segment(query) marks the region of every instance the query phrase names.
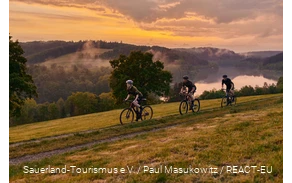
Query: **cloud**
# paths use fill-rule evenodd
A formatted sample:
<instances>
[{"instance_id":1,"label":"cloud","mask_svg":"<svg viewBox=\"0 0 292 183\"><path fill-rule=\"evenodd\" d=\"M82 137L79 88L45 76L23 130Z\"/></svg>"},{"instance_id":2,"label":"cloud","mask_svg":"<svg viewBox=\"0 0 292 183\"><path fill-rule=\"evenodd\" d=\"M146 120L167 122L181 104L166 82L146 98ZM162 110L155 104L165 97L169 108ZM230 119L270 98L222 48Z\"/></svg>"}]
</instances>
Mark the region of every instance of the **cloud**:
<instances>
[{"instance_id":1,"label":"cloud","mask_svg":"<svg viewBox=\"0 0 292 183\"><path fill-rule=\"evenodd\" d=\"M134 36L128 36L134 33L127 30L137 29L137 34L140 39L145 38L149 44L163 44L168 41L172 41L179 45L186 43L191 45L191 40L201 44L212 43L215 39L226 42L223 44L236 45L239 41L241 45L246 46L250 43L256 44L267 40L278 41L270 44L278 45L282 44L283 30L283 0L222 0L218 1L214 0L128 0L124 1L120 0L10 0L10 2L18 2L30 4L38 4L63 7L71 7L83 9L87 9L85 17L83 13L80 13L80 19L74 15L64 13L58 14L54 12L40 12L37 16L56 19L72 19L81 20L83 19L90 20L93 25L100 20L95 17L106 18L105 22L109 22L110 25L104 29L109 34L113 34L114 30L126 30L123 34L127 34L127 40L129 37L135 41L139 38ZM148 39L153 38L158 36L164 37L161 39L155 38L153 42ZM178 44L174 39L181 40ZM99 26L101 31L105 27ZM15 17L10 21L16 21ZM115 22L120 22L118 26ZM117 26L117 29L112 28ZM65 9L69 12L71 10Z\"/></svg>"},{"instance_id":2,"label":"cloud","mask_svg":"<svg viewBox=\"0 0 292 183\"><path fill-rule=\"evenodd\" d=\"M29 12L15 11L11 10L10 13L15 13L20 14L29 15L41 18L51 19L62 20L72 20L77 21L86 20L97 21L101 20L100 18L88 16L83 16L77 15L79 16L73 15L67 15L47 13L33 12ZM28 21L25 19L21 19L21 21ZM9 19L15 21L15 18L11 19Z\"/></svg>"},{"instance_id":3,"label":"cloud","mask_svg":"<svg viewBox=\"0 0 292 183\"><path fill-rule=\"evenodd\" d=\"M226 24L219 24L211 20L207 20L196 18L192 18L174 19L168 20L166 19L150 24L141 23L140 26L142 29L150 31L160 31L167 30L172 33L172 35L176 36L199 37L218 37L226 39L236 38L242 36L257 36L266 37L276 35L283 35L283 21L276 16L271 16L263 15L254 19L248 20L243 20Z\"/></svg>"},{"instance_id":4,"label":"cloud","mask_svg":"<svg viewBox=\"0 0 292 183\"><path fill-rule=\"evenodd\" d=\"M178 1L168 0L161 1L143 0L129 0L125 1L115 0L98 0L99 3L115 11L117 11L129 17L135 21L140 22L146 22L151 23L163 18L174 18L178 19L186 17L186 12L192 12L207 19L212 19L218 23L227 23L244 19L252 19L263 13L276 13L280 16L283 11L282 6L281 7L282 1L276 0L245 0L241 1L237 0L222 0L218 1L210 0L182 0Z\"/></svg>"},{"instance_id":5,"label":"cloud","mask_svg":"<svg viewBox=\"0 0 292 183\"><path fill-rule=\"evenodd\" d=\"M191 13L209 20L210 19L219 24L222 23L230 23L236 21L253 19L262 14L275 14L283 18L283 0L277 0L222 0L218 1L210 0L164 0L160 1L156 0L129 0L125 1L117 0L21 0L10 0L13 1L17 1L27 3L36 3L48 5L74 7L85 8L100 12L105 12L105 8L109 9L114 13L120 12L119 13L138 23L142 22L147 23L152 23L162 19L177 19L186 18L190 12Z\"/></svg>"},{"instance_id":6,"label":"cloud","mask_svg":"<svg viewBox=\"0 0 292 183\"><path fill-rule=\"evenodd\" d=\"M105 16L123 19L125 16L129 20L133 21L136 25L142 29L150 31L154 30L163 32L165 31L172 32L171 34L175 36L218 36L222 38L232 38L237 36L250 35L255 35L259 37L264 37L281 34L283 25L283 1L279 0L222 0L218 1L210 0L131 0L124 1L118 0L30 0L26 0L21 2L32 3L49 4L57 6L63 6L85 8L101 13Z\"/></svg>"}]
</instances>

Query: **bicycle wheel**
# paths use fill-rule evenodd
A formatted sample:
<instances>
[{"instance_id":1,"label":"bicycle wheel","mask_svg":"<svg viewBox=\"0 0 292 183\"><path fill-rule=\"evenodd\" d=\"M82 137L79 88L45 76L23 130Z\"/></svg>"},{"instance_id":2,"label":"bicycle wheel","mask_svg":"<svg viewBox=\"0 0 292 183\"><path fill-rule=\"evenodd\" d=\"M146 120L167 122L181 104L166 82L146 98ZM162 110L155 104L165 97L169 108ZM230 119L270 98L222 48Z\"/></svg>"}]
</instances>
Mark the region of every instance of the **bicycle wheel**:
<instances>
[{"instance_id":1,"label":"bicycle wheel","mask_svg":"<svg viewBox=\"0 0 292 183\"><path fill-rule=\"evenodd\" d=\"M179 107L179 111L181 115L186 114L188 111L188 105L187 101L183 100L183 102L182 100Z\"/></svg>"},{"instance_id":2,"label":"bicycle wheel","mask_svg":"<svg viewBox=\"0 0 292 183\"><path fill-rule=\"evenodd\" d=\"M152 107L147 105L148 106L144 106L142 109L141 119L142 121L152 119L153 115L153 111Z\"/></svg>"},{"instance_id":3,"label":"bicycle wheel","mask_svg":"<svg viewBox=\"0 0 292 183\"><path fill-rule=\"evenodd\" d=\"M221 105L222 109L223 107L228 105L227 97L223 96L225 97L222 97Z\"/></svg>"},{"instance_id":4,"label":"bicycle wheel","mask_svg":"<svg viewBox=\"0 0 292 183\"><path fill-rule=\"evenodd\" d=\"M235 97L234 95L234 100L232 104L232 105L236 105L237 99L236 95Z\"/></svg>"},{"instance_id":5,"label":"bicycle wheel","mask_svg":"<svg viewBox=\"0 0 292 183\"><path fill-rule=\"evenodd\" d=\"M192 107L192 111L195 112L199 112L200 108L200 103L199 99L195 99L194 102L193 106Z\"/></svg>"},{"instance_id":6,"label":"bicycle wheel","mask_svg":"<svg viewBox=\"0 0 292 183\"><path fill-rule=\"evenodd\" d=\"M126 108L121 112L120 117L120 122L122 125L128 123L132 123L134 119L134 113L132 109L130 108Z\"/></svg>"}]
</instances>

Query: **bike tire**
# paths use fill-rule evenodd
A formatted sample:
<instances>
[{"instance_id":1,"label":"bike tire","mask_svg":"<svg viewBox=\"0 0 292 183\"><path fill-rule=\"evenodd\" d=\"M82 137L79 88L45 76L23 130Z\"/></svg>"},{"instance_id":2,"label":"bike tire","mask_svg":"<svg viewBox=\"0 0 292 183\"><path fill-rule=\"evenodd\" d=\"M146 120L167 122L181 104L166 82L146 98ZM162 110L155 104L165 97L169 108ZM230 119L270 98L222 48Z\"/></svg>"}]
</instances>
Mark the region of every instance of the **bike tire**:
<instances>
[{"instance_id":1,"label":"bike tire","mask_svg":"<svg viewBox=\"0 0 292 183\"><path fill-rule=\"evenodd\" d=\"M200 108L200 103L199 99L195 99L194 102L194 106L192 107L192 111L195 112L199 112Z\"/></svg>"},{"instance_id":2,"label":"bike tire","mask_svg":"<svg viewBox=\"0 0 292 183\"><path fill-rule=\"evenodd\" d=\"M183 102L182 100L179 107L179 111L181 115L186 114L188 111L188 105L187 101L183 100Z\"/></svg>"},{"instance_id":3,"label":"bike tire","mask_svg":"<svg viewBox=\"0 0 292 183\"><path fill-rule=\"evenodd\" d=\"M236 105L237 99L236 95L235 97L234 95L234 102L233 100L232 105Z\"/></svg>"},{"instance_id":4,"label":"bike tire","mask_svg":"<svg viewBox=\"0 0 292 183\"><path fill-rule=\"evenodd\" d=\"M132 123L134 119L134 113L132 109L130 108L127 108L123 109L123 110L120 115L120 122L123 126L123 124Z\"/></svg>"},{"instance_id":5,"label":"bike tire","mask_svg":"<svg viewBox=\"0 0 292 183\"><path fill-rule=\"evenodd\" d=\"M143 106L141 115L141 119L142 121L147 120L148 120L152 119L153 115L153 110L151 106L147 105L145 106Z\"/></svg>"},{"instance_id":6,"label":"bike tire","mask_svg":"<svg viewBox=\"0 0 292 183\"><path fill-rule=\"evenodd\" d=\"M223 98L222 96L221 107L222 108L228 105L228 100L226 96L224 96Z\"/></svg>"}]
</instances>

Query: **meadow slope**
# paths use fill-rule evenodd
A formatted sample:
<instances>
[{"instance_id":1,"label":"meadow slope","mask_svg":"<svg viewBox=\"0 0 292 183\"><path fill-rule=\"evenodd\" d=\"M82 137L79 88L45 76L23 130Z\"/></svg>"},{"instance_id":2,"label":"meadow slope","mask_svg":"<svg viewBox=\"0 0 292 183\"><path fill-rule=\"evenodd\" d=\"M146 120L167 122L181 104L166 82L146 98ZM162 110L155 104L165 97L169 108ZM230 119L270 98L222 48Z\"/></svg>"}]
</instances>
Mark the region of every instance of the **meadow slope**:
<instances>
[{"instance_id":1,"label":"meadow slope","mask_svg":"<svg viewBox=\"0 0 292 183\"><path fill-rule=\"evenodd\" d=\"M210 104L210 108L204 112L182 116L170 113L170 117L165 116L161 113L159 118L145 122L109 128L115 131L107 131L119 133L123 130L132 131L136 129L146 129L165 125L176 124L176 126L135 136L127 139L123 139L96 145L90 148L86 148L37 161L24 163L17 165L10 165L10 182L282 182L283 174L283 95L271 95L269 96L261 96L240 98L238 106L221 109L213 107L219 106L217 100L204 101ZM168 167L186 168L190 167L207 168L213 167L223 169L222 173L196 173L190 174L165 172L165 167L160 174L147 172L147 167L159 169L160 165ZM67 167L71 172L64 173L28 174L23 173L23 166L36 167L49 167ZM267 166L273 172L267 173L252 172L246 173L231 173L226 171L227 166ZM126 168L126 173L73 173L69 166L74 166L82 168L104 168L108 169L112 168ZM159 108L167 109L164 105L175 105L174 103L153 106L158 114ZM127 170L127 166L133 167L134 174ZM74 138L82 138L85 136L79 135ZM205 106L202 100L202 111ZM53 145L48 141L47 146ZM31 125L42 125L40 123ZM104 133L101 131L96 135ZM244 100L249 101L244 104Z\"/></svg>"},{"instance_id":2,"label":"meadow slope","mask_svg":"<svg viewBox=\"0 0 292 183\"><path fill-rule=\"evenodd\" d=\"M76 133L89 130L96 130L113 126L120 125L119 121L120 109L110 111L78 116L48 121L40 122L29 124L21 125L9 128L9 143L13 143L17 142L30 140L59 135L71 133ZM167 103L163 104L153 105L152 106L154 113L153 118L155 119L167 116L174 115L179 115L178 109L179 103L175 102L176 103ZM211 100L201 100L201 111L207 110L215 108L220 108L221 99L213 99ZM282 94L272 94L270 95L265 95L242 97L238 98L238 104L251 101L257 100L268 99L272 97L282 96Z\"/></svg>"}]
</instances>

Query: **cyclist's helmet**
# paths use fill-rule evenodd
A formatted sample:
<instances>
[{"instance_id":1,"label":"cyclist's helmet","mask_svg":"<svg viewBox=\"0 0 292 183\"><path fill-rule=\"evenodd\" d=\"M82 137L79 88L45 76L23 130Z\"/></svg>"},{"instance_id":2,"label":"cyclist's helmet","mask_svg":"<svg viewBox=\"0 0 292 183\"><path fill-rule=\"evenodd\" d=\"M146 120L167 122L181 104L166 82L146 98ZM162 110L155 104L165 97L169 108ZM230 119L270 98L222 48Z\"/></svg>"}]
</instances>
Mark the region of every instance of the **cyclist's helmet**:
<instances>
[{"instance_id":1,"label":"cyclist's helmet","mask_svg":"<svg viewBox=\"0 0 292 183\"><path fill-rule=\"evenodd\" d=\"M127 79L126 84L130 84L133 85L133 81L132 80L128 80Z\"/></svg>"},{"instance_id":2,"label":"cyclist's helmet","mask_svg":"<svg viewBox=\"0 0 292 183\"><path fill-rule=\"evenodd\" d=\"M186 79L186 80L190 78L186 75L182 77L184 78L182 79Z\"/></svg>"},{"instance_id":3,"label":"cyclist's helmet","mask_svg":"<svg viewBox=\"0 0 292 183\"><path fill-rule=\"evenodd\" d=\"M227 78L227 75L224 75L221 77L226 78Z\"/></svg>"}]
</instances>

